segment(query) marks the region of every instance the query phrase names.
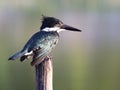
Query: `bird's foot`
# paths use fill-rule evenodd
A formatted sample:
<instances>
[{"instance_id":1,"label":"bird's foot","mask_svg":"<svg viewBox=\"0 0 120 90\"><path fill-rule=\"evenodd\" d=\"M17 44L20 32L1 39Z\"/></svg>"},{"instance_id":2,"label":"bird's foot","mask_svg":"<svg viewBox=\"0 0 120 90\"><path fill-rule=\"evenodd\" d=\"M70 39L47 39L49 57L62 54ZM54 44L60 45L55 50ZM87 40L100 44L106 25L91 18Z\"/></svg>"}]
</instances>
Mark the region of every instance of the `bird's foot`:
<instances>
[{"instance_id":1,"label":"bird's foot","mask_svg":"<svg viewBox=\"0 0 120 90\"><path fill-rule=\"evenodd\" d=\"M51 59L52 61L52 56L47 56L43 59L47 60Z\"/></svg>"}]
</instances>

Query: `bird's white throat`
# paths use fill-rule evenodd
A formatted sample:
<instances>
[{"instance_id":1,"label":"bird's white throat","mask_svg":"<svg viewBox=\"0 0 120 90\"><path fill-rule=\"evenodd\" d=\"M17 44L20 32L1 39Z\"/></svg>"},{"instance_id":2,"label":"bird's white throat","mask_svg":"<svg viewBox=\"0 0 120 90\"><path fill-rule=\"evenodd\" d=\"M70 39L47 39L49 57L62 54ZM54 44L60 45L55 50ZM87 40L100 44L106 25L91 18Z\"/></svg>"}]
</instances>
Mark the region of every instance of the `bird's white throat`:
<instances>
[{"instance_id":1,"label":"bird's white throat","mask_svg":"<svg viewBox=\"0 0 120 90\"><path fill-rule=\"evenodd\" d=\"M50 27L52 28L47 27L41 30L42 31L46 31L47 32L54 31L61 32L59 31L64 31L64 29L60 29L59 27Z\"/></svg>"}]
</instances>

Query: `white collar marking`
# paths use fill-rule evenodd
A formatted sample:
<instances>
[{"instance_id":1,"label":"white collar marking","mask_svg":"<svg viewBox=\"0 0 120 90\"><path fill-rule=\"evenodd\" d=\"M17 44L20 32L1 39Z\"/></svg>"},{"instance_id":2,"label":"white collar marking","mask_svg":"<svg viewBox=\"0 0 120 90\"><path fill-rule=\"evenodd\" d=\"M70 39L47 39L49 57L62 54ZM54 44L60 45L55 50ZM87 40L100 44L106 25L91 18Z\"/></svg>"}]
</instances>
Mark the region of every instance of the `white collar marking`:
<instances>
[{"instance_id":1,"label":"white collar marking","mask_svg":"<svg viewBox=\"0 0 120 90\"><path fill-rule=\"evenodd\" d=\"M64 29L60 29L59 27L50 28L46 27L47 28L42 29L42 31L50 32L51 31L58 31L56 32L64 31Z\"/></svg>"}]
</instances>

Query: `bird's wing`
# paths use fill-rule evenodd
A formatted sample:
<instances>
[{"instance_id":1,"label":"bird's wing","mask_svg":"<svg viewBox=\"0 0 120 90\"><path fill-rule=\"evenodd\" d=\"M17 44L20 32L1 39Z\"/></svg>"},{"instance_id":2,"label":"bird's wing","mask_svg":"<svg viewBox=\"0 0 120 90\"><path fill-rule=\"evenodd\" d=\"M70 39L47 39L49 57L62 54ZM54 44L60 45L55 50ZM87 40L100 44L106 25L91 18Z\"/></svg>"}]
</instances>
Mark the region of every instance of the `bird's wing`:
<instances>
[{"instance_id":1,"label":"bird's wing","mask_svg":"<svg viewBox=\"0 0 120 90\"><path fill-rule=\"evenodd\" d=\"M43 49L47 49L48 47L48 49L53 47L51 46L55 44L53 43L57 43L58 39L58 34L47 32L42 32L35 34L32 38L30 42L32 42L28 45L30 45L28 49L28 52L35 51L33 50L40 49L41 52L45 50Z\"/></svg>"},{"instance_id":2,"label":"bird's wing","mask_svg":"<svg viewBox=\"0 0 120 90\"><path fill-rule=\"evenodd\" d=\"M51 52L52 48L54 48L56 45L58 41L58 34L52 33L46 33L48 32L45 33L41 32L40 35L36 36L37 39L34 39L30 46L28 50L29 52L33 51L34 54L37 54L33 56L34 60L34 62L33 60L31 64L34 65L37 61L38 57L39 59L40 60L41 60L45 57ZM38 62L40 63L41 61Z\"/></svg>"}]
</instances>

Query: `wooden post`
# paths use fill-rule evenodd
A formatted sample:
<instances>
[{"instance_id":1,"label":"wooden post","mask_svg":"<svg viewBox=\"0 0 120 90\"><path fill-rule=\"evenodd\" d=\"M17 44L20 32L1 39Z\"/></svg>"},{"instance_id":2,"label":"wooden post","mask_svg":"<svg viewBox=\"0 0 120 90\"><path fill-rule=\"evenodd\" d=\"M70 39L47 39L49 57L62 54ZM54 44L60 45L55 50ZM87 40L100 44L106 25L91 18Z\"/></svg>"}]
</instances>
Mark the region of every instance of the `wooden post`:
<instances>
[{"instance_id":1,"label":"wooden post","mask_svg":"<svg viewBox=\"0 0 120 90\"><path fill-rule=\"evenodd\" d=\"M36 80L36 90L53 90L52 83L52 74L53 70L52 66L52 62L51 58L45 58L44 61L43 61L39 64L35 66Z\"/></svg>"}]
</instances>

